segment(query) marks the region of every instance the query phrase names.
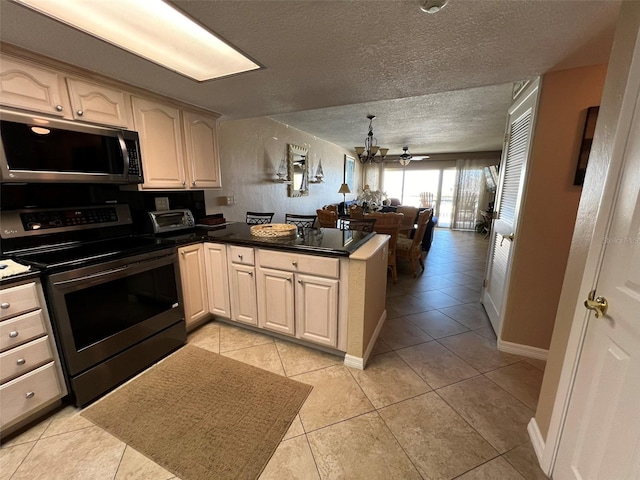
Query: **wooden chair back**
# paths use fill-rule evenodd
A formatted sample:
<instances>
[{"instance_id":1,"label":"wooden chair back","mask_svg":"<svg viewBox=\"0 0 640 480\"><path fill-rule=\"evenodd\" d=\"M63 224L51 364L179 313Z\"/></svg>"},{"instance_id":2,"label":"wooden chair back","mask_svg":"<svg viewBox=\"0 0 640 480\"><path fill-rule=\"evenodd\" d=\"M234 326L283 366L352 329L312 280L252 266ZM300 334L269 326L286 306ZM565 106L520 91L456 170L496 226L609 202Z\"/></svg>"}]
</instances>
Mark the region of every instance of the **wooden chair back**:
<instances>
[{"instance_id":1,"label":"wooden chair back","mask_svg":"<svg viewBox=\"0 0 640 480\"><path fill-rule=\"evenodd\" d=\"M352 205L349 209L349 214L350 218L363 218L364 214L364 211L362 207L358 205Z\"/></svg>"},{"instance_id":2,"label":"wooden chair back","mask_svg":"<svg viewBox=\"0 0 640 480\"><path fill-rule=\"evenodd\" d=\"M317 215L318 224L320 227L331 228L337 228L337 224L338 216L337 211L331 210L319 209L316 211Z\"/></svg>"},{"instance_id":3,"label":"wooden chair back","mask_svg":"<svg viewBox=\"0 0 640 480\"><path fill-rule=\"evenodd\" d=\"M416 219L419 210L417 207L407 206L398 206L396 209L396 213L401 213L404 215L403 222L400 228L400 234L409 237L410 232L413 230Z\"/></svg>"},{"instance_id":4,"label":"wooden chair back","mask_svg":"<svg viewBox=\"0 0 640 480\"><path fill-rule=\"evenodd\" d=\"M365 218L372 217L377 219L375 226L376 233L390 235L390 238L388 248L388 268L391 270L393 283L397 283L397 258L396 251L400 227L402 223L404 215L401 213L372 213L365 216Z\"/></svg>"},{"instance_id":5,"label":"wooden chair back","mask_svg":"<svg viewBox=\"0 0 640 480\"><path fill-rule=\"evenodd\" d=\"M338 206L336 205L325 205L322 209L324 210L335 211L337 215L338 211Z\"/></svg>"},{"instance_id":6,"label":"wooden chair back","mask_svg":"<svg viewBox=\"0 0 640 480\"><path fill-rule=\"evenodd\" d=\"M426 209L418 215L417 227L413 239L405 238L399 238L396 248L396 254L397 258L404 258L410 261L414 278L417 276L417 270L416 261L418 261L423 271L424 271L424 264L422 256L422 241L426 231L427 225L433 214L433 209Z\"/></svg>"}]
</instances>

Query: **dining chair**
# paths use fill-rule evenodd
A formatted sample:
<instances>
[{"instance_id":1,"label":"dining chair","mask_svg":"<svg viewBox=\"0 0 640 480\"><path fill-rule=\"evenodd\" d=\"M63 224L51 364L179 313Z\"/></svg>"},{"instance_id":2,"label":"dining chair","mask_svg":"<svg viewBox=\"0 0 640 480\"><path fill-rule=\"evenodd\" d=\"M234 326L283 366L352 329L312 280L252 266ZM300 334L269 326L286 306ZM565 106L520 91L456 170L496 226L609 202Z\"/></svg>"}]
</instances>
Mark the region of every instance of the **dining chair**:
<instances>
[{"instance_id":1,"label":"dining chair","mask_svg":"<svg viewBox=\"0 0 640 480\"><path fill-rule=\"evenodd\" d=\"M372 217L376 218L375 229L374 229L376 233L390 235L388 247L388 267L391 271L393 283L397 283L397 257L396 253L397 243L399 236L399 231L404 215L401 213L395 213L391 212L387 213L381 213L375 212L365 216L365 218Z\"/></svg>"},{"instance_id":2,"label":"dining chair","mask_svg":"<svg viewBox=\"0 0 640 480\"><path fill-rule=\"evenodd\" d=\"M286 213L285 216L285 223L290 224L296 225L299 229L304 228L312 228L317 218L317 215L308 215L290 214Z\"/></svg>"},{"instance_id":3,"label":"dining chair","mask_svg":"<svg viewBox=\"0 0 640 480\"><path fill-rule=\"evenodd\" d=\"M271 223L274 213L272 212L254 212L246 211L246 224L251 225L267 224Z\"/></svg>"},{"instance_id":4,"label":"dining chair","mask_svg":"<svg viewBox=\"0 0 640 480\"><path fill-rule=\"evenodd\" d=\"M363 218L364 214L364 211L362 206L356 205L352 205L349 210L349 216L352 218Z\"/></svg>"},{"instance_id":5,"label":"dining chair","mask_svg":"<svg viewBox=\"0 0 640 480\"><path fill-rule=\"evenodd\" d=\"M326 210L335 211L337 215L338 211L338 207L337 205L329 204L330 205L326 205L321 209Z\"/></svg>"},{"instance_id":6,"label":"dining chair","mask_svg":"<svg viewBox=\"0 0 640 480\"><path fill-rule=\"evenodd\" d=\"M365 232L372 232L374 231L377 219L375 218L348 218L343 220L343 230L357 230Z\"/></svg>"},{"instance_id":7,"label":"dining chair","mask_svg":"<svg viewBox=\"0 0 640 480\"><path fill-rule=\"evenodd\" d=\"M409 260L414 277L417 277L417 270L416 261L420 261L419 262L423 272L425 268L422 255L423 253L421 244L429 221L433 213L432 209L426 209L418 215L418 219L416 231L412 239L401 236L398 239L396 247L396 255L398 259L403 258Z\"/></svg>"},{"instance_id":8,"label":"dining chair","mask_svg":"<svg viewBox=\"0 0 640 480\"><path fill-rule=\"evenodd\" d=\"M318 224L320 227L331 228L337 228L337 224L338 216L337 211L332 210L318 209L317 211L316 209Z\"/></svg>"},{"instance_id":9,"label":"dining chair","mask_svg":"<svg viewBox=\"0 0 640 480\"><path fill-rule=\"evenodd\" d=\"M403 213L404 217L403 222L400 228L400 235L409 238L412 230L414 229L414 225L416 221L416 216L417 218L419 210L417 207L409 206L399 206L395 209L397 213Z\"/></svg>"}]
</instances>

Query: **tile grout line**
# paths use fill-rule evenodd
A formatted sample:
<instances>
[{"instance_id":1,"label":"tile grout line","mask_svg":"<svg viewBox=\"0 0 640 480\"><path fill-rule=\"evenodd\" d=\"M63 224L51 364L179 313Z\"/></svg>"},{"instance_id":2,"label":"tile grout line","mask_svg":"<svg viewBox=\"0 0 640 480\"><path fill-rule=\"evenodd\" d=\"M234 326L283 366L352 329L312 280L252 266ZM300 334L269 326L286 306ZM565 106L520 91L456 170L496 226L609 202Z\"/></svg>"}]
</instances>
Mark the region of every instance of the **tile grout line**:
<instances>
[{"instance_id":1,"label":"tile grout line","mask_svg":"<svg viewBox=\"0 0 640 480\"><path fill-rule=\"evenodd\" d=\"M33 442L33 444L27 453L23 458L15 469L10 476L9 479L10 480L13 478L27 458L32 452L36 445L40 440L41 439L38 439ZM15 445L16 447L20 445L24 445L24 443L22 444ZM13 447L9 447L7 448L11 448ZM27 443L29 442L24 442Z\"/></svg>"}]
</instances>

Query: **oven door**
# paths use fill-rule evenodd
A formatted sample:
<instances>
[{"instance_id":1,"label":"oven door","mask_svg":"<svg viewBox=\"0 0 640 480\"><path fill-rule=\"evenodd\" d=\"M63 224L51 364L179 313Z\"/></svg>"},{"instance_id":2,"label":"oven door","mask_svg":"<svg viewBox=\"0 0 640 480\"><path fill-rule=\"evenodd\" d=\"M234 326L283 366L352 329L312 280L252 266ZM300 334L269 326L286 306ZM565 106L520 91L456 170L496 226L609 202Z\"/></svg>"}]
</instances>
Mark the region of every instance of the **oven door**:
<instances>
[{"instance_id":1,"label":"oven door","mask_svg":"<svg viewBox=\"0 0 640 480\"><path fill-rule=\"evenodd\" d=\"M167 249L49 275L47 285L54 324L65 361L68 375L74 376L141 342L166 328L178 323L184 324L184 314L175 249Z\"/></svg>"}]
</instances>

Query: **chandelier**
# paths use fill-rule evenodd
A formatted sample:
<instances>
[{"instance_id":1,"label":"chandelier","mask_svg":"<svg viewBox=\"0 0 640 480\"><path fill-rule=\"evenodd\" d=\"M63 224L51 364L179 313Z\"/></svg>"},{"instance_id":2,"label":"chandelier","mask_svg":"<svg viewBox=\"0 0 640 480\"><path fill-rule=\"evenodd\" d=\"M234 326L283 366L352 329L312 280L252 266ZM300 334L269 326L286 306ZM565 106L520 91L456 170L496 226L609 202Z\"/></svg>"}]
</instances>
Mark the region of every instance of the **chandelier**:
<instances>
[{"instance_id":1,"label":"chandelier","mask_svg":"<svg viewBox=\"0 0 640 480\"><path fill-rule=\"evenodd\" d=\"M378 163L382 162L388 152L388 148L380 148L377 144L377 140L373 137L372 120L377 117L373 115L366 115L370 122L367 136L364 147L355 147L355 150L361 163ZM379 156L375 155L380 152Z\"/></svg>"}]
</instances>

